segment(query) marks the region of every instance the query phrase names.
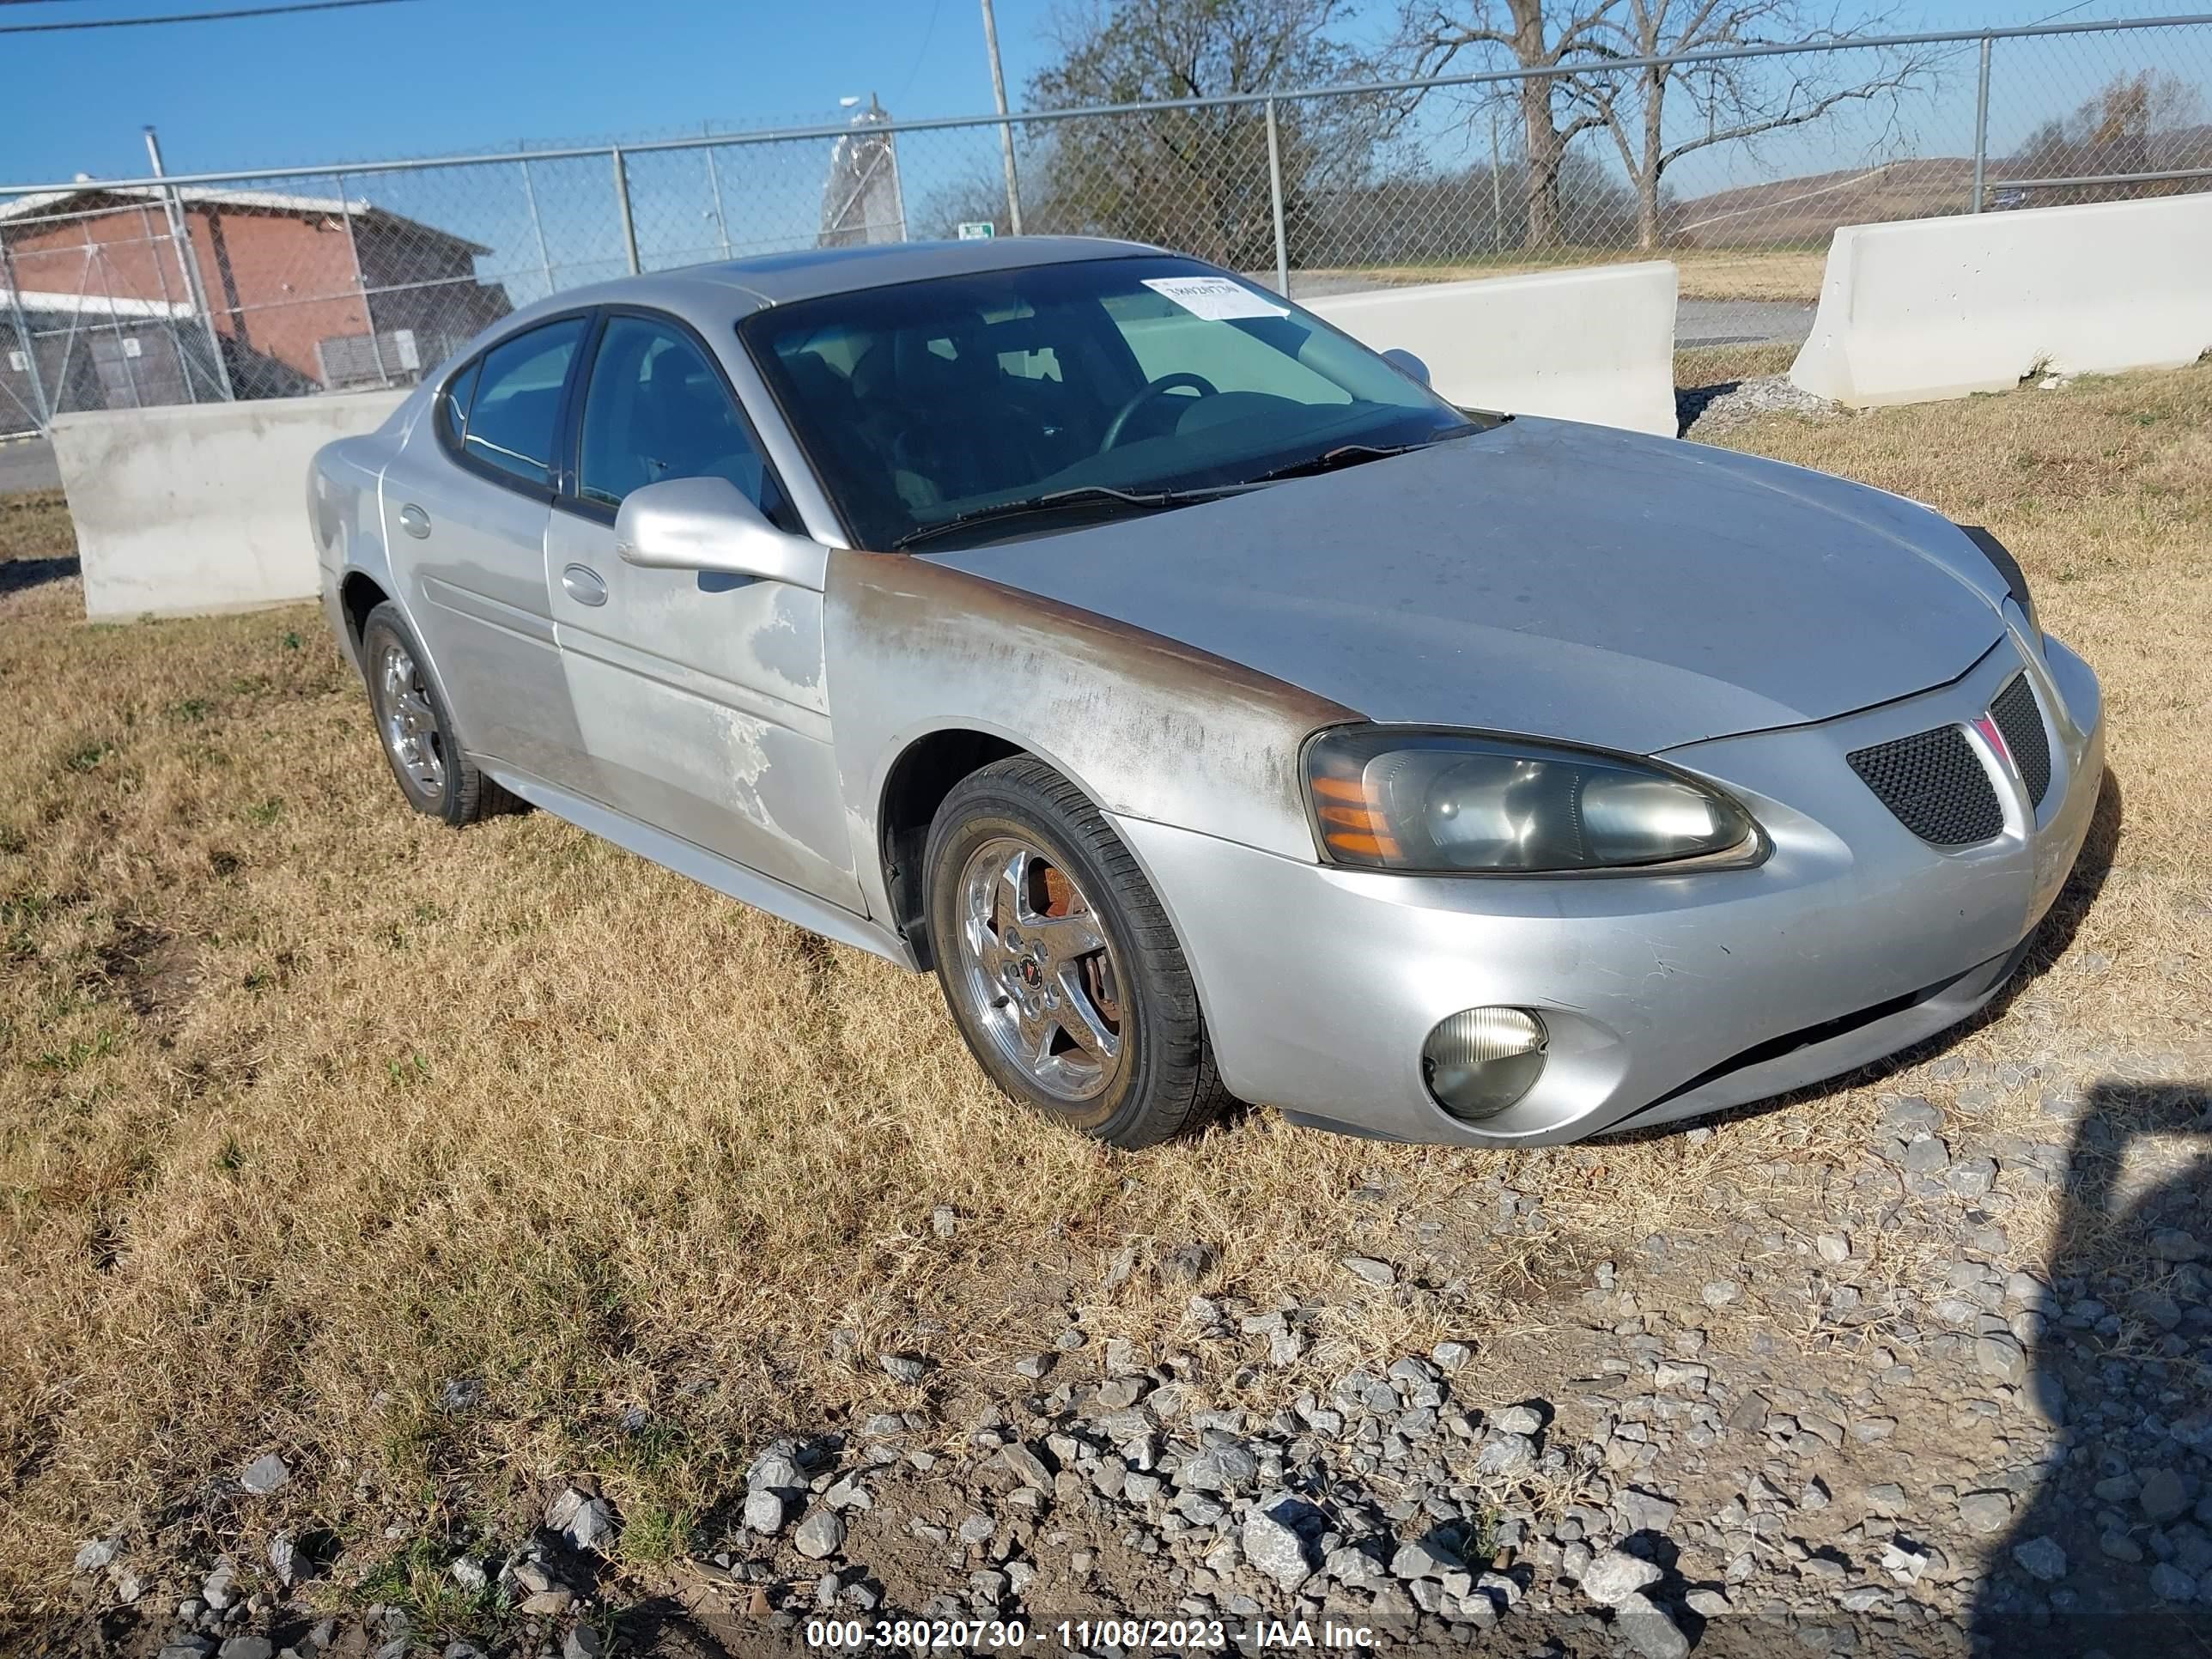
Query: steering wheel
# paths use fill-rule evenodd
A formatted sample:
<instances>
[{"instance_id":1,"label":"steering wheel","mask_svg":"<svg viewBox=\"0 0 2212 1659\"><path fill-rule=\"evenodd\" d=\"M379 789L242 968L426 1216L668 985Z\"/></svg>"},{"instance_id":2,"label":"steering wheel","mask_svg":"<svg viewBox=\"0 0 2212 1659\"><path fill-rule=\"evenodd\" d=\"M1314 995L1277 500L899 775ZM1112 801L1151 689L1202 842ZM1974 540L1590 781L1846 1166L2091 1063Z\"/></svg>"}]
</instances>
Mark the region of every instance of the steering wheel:
<instances>
[{"instance_id":1,"label":"steering wheel","mask_svg":"<svg viewBox=\"0 0 2212 1659\"><path fill-rule=\"evenodd\" d=\"M1157 398L1178 388L1194 388L1202 396L1218 395L1218 388L1204 376L1190 372L1175 372L1154 379L1126 402L1111 420L1099 447L1102 453L1118 447L1127 425L1138 410Z\"/></svg>"}]
</instances>

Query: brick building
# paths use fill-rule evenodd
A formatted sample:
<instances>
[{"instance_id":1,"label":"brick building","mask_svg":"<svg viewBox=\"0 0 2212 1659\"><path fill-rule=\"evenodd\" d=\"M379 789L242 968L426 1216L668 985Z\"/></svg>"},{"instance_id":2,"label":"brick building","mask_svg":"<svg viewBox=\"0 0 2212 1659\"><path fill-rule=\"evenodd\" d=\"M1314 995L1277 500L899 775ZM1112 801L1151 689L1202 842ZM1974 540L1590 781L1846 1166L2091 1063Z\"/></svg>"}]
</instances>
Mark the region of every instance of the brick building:
<instances>
[{"instance_id":1,"label":"brick building","mask_svg":"<svg viewBox=\"0 0 2212 1659\"><path fill-rule=\"evenodd\" d=\"M512 308L503 287L478 281L473 262L489 248L361 199L185 186L178 191L194 264L235 396L274 396L411 380L478 329ZM16 311L38 346L36 366L49 409L113 407L182 398L146 395L156 381L200 400L220 396L205 331L158 191L83 182L72 189L0 203L0 328L14 347L0 362L0 405L26 401L30 366L12 326ZM127 351L127 373L89 373L102 336L105 366L112 371ZM138 374L150 350L161 372Z\"/></svg>"}]
</instances>

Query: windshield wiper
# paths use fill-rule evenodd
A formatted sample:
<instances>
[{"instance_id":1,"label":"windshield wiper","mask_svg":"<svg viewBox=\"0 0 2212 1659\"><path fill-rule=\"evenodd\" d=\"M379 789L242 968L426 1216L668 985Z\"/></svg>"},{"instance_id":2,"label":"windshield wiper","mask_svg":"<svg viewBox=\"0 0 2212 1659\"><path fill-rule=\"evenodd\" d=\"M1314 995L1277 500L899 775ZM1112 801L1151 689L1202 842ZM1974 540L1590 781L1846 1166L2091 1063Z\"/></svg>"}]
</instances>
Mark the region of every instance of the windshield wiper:
<instances>
[{"instance_id":1,"label":"windshield wiper","mask_svg":"<svg viewBox=\"0 0 2212 1659\"><path fill-rule=\"evenodd\" d=\"M960 529L1073 507L1114 503L1148 511L1164 510L1210 501L1249 487L1241 483L1194 489L1131 490L1101 485L1079 486L977 507L908 532L890 543L892 550L902 550L909 546Z\"/></svg>"},{"instance_id":2,"label":"windshield wiper","mask_svg":"<svg viewBox=\"0 0 2212 1659\"><path fill-rule=\"evenodd\" d=\"M1255 485L1328 472L1348 466L1401 455L1454 438L1468 435L1482 428L1470 422L1413 442L1398 445L1377 445L1357 442L1340 445L1316 456L1265 471L1245 482Z\"/></svg>"}]
</instances>

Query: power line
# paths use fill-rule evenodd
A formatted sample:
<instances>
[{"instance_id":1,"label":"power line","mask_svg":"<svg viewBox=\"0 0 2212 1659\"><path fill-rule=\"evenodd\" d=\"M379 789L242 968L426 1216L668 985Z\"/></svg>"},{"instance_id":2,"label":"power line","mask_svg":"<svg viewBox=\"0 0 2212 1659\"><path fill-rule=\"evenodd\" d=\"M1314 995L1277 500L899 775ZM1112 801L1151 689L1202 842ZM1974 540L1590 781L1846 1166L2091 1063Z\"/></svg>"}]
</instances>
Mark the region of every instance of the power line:
<instances>
[{"instance_id":1,"label":"power line","mask_svg":"<svg viewBox=\"0 0 2212 1659\"><path fill-rule=\"evenodd\" d=\"M0 34L65 32L223 21L412 3L412 0L297 0L296 3L197 13L33 24L0 24ZM10 3L24 3L27 0L5 0Z\"/></svg>"}]
</instances>

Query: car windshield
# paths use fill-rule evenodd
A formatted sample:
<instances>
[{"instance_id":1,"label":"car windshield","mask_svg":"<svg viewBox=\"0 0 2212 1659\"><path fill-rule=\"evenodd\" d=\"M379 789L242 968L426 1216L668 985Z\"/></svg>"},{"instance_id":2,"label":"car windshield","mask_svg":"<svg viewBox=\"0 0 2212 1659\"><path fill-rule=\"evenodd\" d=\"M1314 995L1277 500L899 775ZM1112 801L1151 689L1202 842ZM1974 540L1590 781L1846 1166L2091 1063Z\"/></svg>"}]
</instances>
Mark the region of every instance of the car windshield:
<instances>
[{"instance_id":1,"label":"car windshield","mask_svg":"<svg viewBox=\"0 0 2212 1659\"><path fill-rule=\"evenodd\" d=\"M1136 256L1028 266L843 293L762 309L738 328L858 545L883 549L927 538L951 544L1053 530L1055 511L1080 517L1152 509L1278 473L1352 460L1474 430L1466 416L1358 343L1266 290L1197 261L1168 256Z\"/></svg>"}]
</instances>

